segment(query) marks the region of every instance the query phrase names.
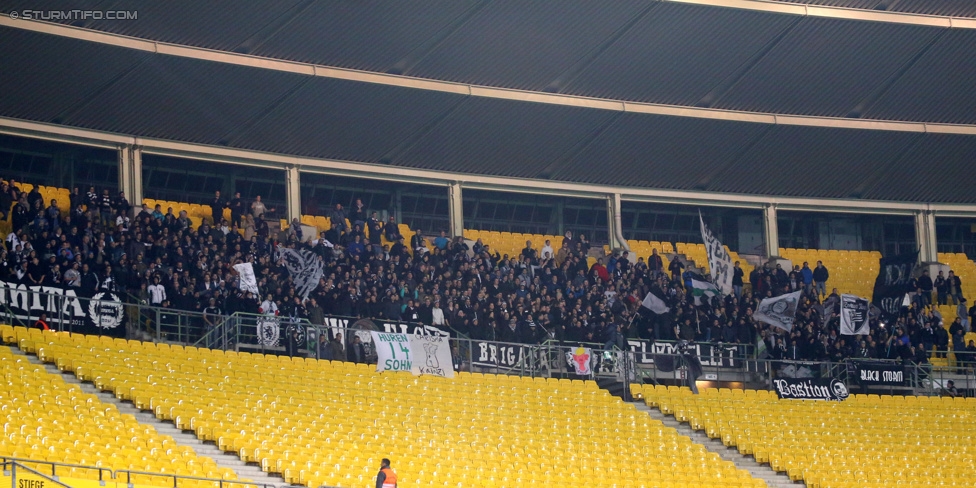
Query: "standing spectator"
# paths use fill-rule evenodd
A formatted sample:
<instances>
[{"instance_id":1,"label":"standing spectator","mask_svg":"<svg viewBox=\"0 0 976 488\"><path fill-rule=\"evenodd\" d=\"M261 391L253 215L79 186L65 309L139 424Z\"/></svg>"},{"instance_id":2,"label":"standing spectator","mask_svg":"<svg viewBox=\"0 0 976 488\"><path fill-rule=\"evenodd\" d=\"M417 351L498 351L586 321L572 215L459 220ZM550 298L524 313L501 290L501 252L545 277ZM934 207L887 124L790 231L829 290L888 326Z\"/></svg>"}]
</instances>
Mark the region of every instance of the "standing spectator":
<instances>
[{"instance_id":1,"label":"standing spectator","mask_svg":"<svg viewBox=\"0 0 976 488\"><path fill-rule=\"evenodd\" d=\"M364 346L359 336L354 334L352 345L351 343L349 349L347 352L347 357L350 362L357 363L366 363L366 354Z\"/></svg>"},{"instance_id":2,"label":"standing spectator","mask_svg":"<svg viewBox=\"0 0 976 488\"><path fill-rule=\"evenodd\" d=\"M91 186L85 196L85 204L89 210L97 209L99 202L99 196L96 191L94 186Z\"/></svg>"},{"instance_id":3,"label":"standing spectator","mask_svg":"<svg viewBox=\"0 0 976 488\"><path fill-rule=\"evenodd\" d=\"M924 269L921 276L917 279L917 284L920 295L921 305L923 308L931 304L932 293L934 285L929 273L929 269Z\"/></svg>"},{"instance_id":4,"label":"standing spectator","mask_svg":"<svg viewBox=\"0 0 976 488\"><path fill-rule=\"evenodd\" d=\"M969 321L969 317L968 312L966 305L967 300L964 298L960 298L957 307L957 321L959 319L965 333L971 331L971 325Z\"/></svg>"},{"instance_id":5,"label":"standing spectator","mask_svg":"<svg viewBox=\"0 0 976 488\"><path fill-rule=\"evenodd\" d=\"M813 279L815 283L817 294L817 298L821 299L827 295L826 283L829 278L829 270L818 259L816 267L813 272Z\"/></svg>"},{"instance_id":6,"label":"standing spectator","mask_svg":"<svg viewBox=\"0 0 976 488\"><path fill-rule=\"evenodd\" d=\"M112 202L112 208L116 214L117 213L120 212L128 216L131 209L131 206L125 195L124 191L119 191L116 197Z\"/></svg>"},{"instance_id":7,"label":"standing spectator","mask_svg":"<svg viewBox=\"0 0 976 488\"><path fill-rule=\"evenodd\" d=\"M418 257L422 256L428 253L427 243L426 239L423 234L422 230L418 229L415 234L411 238L411 247L414 251L414 255Z\"/></svg>"},{"instance_id":8,"label":"standing spectator","mask_svg":"<svg viewBox=\"0 0 976 488\"><path fill-rule=\"evenodd\" d=\"M254 201L252 202L250 207L253 218L257 221L261 220L263 216L268 210L266 206L262 201L260 195L257 195Z\"/></svg>"},{"instance_id":9,"label":"standing spectator","mask_svg":"<svg viewBox=\"0 0 976 488\"><path fill-rule=\"evenodd\" d=\"M165 287L161 284L159 276L155 276L153 279L153 284L148 287L149 301L150 305L158 307L167 299Z\"/></svg>"},{"instance_id":10,"label":"standing spectator","mask_svg":"<svg viewBox=\"0 0 976 488\"><path fill-rule=\"evenodd\" d=\"M940 270L934 282L934 287L936 291L937 297L937 304L941 306L947 304L949 285L948 281L944 278L943 271Z\"/></svg>"},{"instance_id":11,"label":"standing spectator","mask_svg":"<svg viewBox=\"0 0 976 488\"><path fill-rule=\"evenodd\" d=\"M336 203L333 208L330 212L329 217L332 225L340 231L340 233L346 231L348 227L346 222L347 216L345 211L340 203Z\"/></svg>"},{"instance_id":12,"label":"standing spectator","mask_svg":"<svg viewBox=\"0 0 976 488\"><path fill-rule=\"evenodd\" d=\"M676 256L669 265L668 269L671 274L671 280L676 281L680 283L682 272L685 266Z\"/></svg>"},{"instance_id":13,"label":"standing spectator","mask_svg":"<svg viewBox=\"0 0 976 488\"><path fill-rule=\"evenodd\" d=\"M366 228L365 224L367 220L367 210L365 206L360 198L356 198L352 208L351 217L352 223L355 225L359 225L362 230Z\"/></svg>"},{"instance_id":14,"label":"standing spectator","mask_svg":"<svg viewBox=\"0 0 976 488\"><path fill-rule=\"evenodd\" d=\"M347 359L345 350L343 342L343 337L341 333L336 333L334 337L330 342L331 356L332 360L339 361L344 361Z\"/></svg>"},{"instance_id":15,"label":"standing spectator","mask_svg":"<svg viewBox=\"0 0 976 488\"><path fill-rule=\"evenodd\" d=\"M808 262L803 262L800 272L803 288L805 294L811 294L813 290L812 288L813 278L813 273L809 266Z\"/></svg>"},{"instance_id":16,"label":"standing spectator","mask_svg":"<svg viewBox=\"0 0 976 488\"><path fill-rule=\"evenodd\" d=\"M447 235L445 230L441 230L439 236L434 239L433 244L440 250L446 250L448 245L450 241Z\"/></svg>"},{"instance_id":17,"label":"standing spectator","mask_svg":"<svg viewBox=\"0 0 976 488\"><path fill-rule=\"evenodd\" d=\"M955 274L953 270L950 270L947 278L948 286L948 293L952 300L954 305L958 305L962 298L962 286L961 279Z\"/></svg>"},{"instance_id":18,"label":"standing spectator","mask_svg":"<svg viewBox=\"0 0 976 488\"><path fill-rule=\"evenodd\" d=\"M233 199L228 202L227 205L231 211L231 221L232 225L236 225L237 227L241 227L242 221L242 217L244 214L244 203L242 198L240 192L236 192Z\"/></svg>"},{"instance_id":19,"label":"standing spectator","mask_svg":"<svg viewBox=\"0 0 976 488\"><path fill-rule=\"evenodd\" d=\"M555 253L550 240L546 239L542 248L539 255L541 260L547 260L555 258Z\"/></svg>"},{"instance_id":20,"label":"standing spectator","mask_svg":"<svg viewBox=\"0 0 976 488\"><path fill-rule=\"evenodd\" d=\"M737 299L741 299L744 283L743 279L744 277L744 272L740 265L740 261L735 261L733 271L732 283L734 295Z\"/></svg>"},{"instance_id":21,"label":"standing spectator","mask_svg":"<svg viewBox=\"0 0 976 488\"><path fill-rule=\"evenodd\" d=\"M8 217L14 201L13 199L12 192L7 182L3 182L0 186L0 221L6 221Z\"/></svg>"},{"instance_id":22,"label":"standing spectator","mask_svg":"<svg viewBox=\"0 0 976 488\"><path fill-rule=\"evenodd\" d=\"M215 195L213 199L210 203L212 220L213 225L216 226L223 220L223 210L228 206L227 202L223 199L219 190L215 191Z\"/></svg>"},{"instance_id":23,"label":"standing spectator","mask_svg":"<svg viewBox=\"0 0 976 488\"><path fill-rule=\"evenodd\" d=\"M381 239L383 224L379 220L376 211L373 211L367 222L366 228L368 232L368 237L372 243L381 244Z\"/></svg>"},{"instance_id":24,"label":"standing spectator","mask_svg":"<svg viewBox=\"0 0 976 488\"><path fill-rule=\"evenodd\" d=\"M99 198L98 203L98 208L102 226L107 226L114 222L112 209L113 201L108 189L104 189L102 194Z\"/></svg>"},{"instance_id":25,"label":"standing spectator","mask_svg":"<svg viewBox=\"0 0 976 488\"><path fill-rule=\"evenodd\" d=\"M84 204L84 200L82 195L80 194L80 190L78 186L75 186L69 196L69 210L73 211L80 207Z\"/></svg>"}]
</instances>

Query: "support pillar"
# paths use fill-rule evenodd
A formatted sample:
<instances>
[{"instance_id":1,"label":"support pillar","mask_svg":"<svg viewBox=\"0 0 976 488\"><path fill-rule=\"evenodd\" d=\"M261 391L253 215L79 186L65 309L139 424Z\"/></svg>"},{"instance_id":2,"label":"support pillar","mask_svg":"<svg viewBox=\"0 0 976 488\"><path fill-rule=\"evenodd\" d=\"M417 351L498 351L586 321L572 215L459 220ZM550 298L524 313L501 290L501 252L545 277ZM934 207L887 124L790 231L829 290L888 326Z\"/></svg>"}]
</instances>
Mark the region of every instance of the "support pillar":
<instances>
[{"instance_id":1,"label":"support pillar","mask_svg":"<svg viewBox=\"0 0 976 488\"><path fill-rule=\"evenodd\" d=\"M934 263L938 261L937 250L937 241L935 219L935 215L933 211L929 210L921 210L914 213L916 242L919 253L919 259L921 263Z\"/></svg>"},{"instance_id":2,"label":"support pillar","mask_svg":"<svg viewBox=\"0 0 976 488\"><path fill-rule=\"evenodd\" d=\"M450 223L449 234L453 237L463 236L464 225L463 220L463 209L462 190L460 182L454 181L448 187L449 215Z\"/></svg>"},{"instance_id":3,"label":"support pillar","mask_svg":"<svg viewBox=\"0 0 976 488\"><path fill-rule=\"evenodd\" d=\"M770 204L765 206L763 210L764 224L764 240L765 256L768 258L778 257L779 253L778 240L778 231L777 210L774 204Z\"/></svg>"},{"instance_id":4,"label":"support pillar","mask_svg":"<svg viewBox=\"0 0 976 488\"><path fill-rule=\"evenodd\" d=\"M616 193L607 195L607 211L608 233L608 242L611 249L616 249L620 248L625 250L629 250L629 246L623 236L622 229L621 199L619 193Z\"/></svg>"},{"instance_id":5,"label":"support pillar","mask_svg":"<svg viewBox=\"0 0 976 488\"><path fill-rule=\"evenodd\" d=\"M118 149L118 168L119 190L124 192L131 205L135 209L141 206L143 198L142 171L142 150L140 146L122 145Z\"/></svg>"},{"instance_id":6,"label":"support pillar","mask_svg":"<svg viewBox=\"0 0 976 488\"><path fill-rule=\"evenodd\" d=\"M301 219L301 204L300 181L300 172L298 166L291 166L286 169L286 192L287 214L287 219L290 225L291 221L296 218Z\"/></svg>"}]
</instances>

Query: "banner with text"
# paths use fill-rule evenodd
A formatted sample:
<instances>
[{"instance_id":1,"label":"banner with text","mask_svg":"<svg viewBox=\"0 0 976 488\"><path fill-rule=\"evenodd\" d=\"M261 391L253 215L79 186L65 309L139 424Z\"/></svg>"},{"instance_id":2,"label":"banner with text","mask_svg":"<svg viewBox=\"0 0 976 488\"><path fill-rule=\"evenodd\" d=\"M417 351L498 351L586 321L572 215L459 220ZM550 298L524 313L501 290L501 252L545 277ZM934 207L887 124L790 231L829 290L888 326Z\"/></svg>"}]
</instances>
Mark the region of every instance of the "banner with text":
<instances>
[{"instance_id":1,"label":"banner with text","mask_svg":"<svg viewBox=\"0 0 976 488\"><path fill-rule=\"evenodd\" d=\"M740 351L738 346L732 345L721 345L706 343L698 343L687 346L694 349L695 353L703 366L733 368L738 368L744 366L744 361L738 358L743 357L744 351ZM636 339L628 339L628 345L631 351L635 353L635 358L638 365L647 365L655 363L655 356L659 355L669 357L681 355L682 351L678 350L676 343L660 342L654 342Z\"/></svg>"},{"instance_id":2,"label":"banner with text","mask_svg":"<svg viewBox=\"0 0 976 488\"><path fill-rule=\"evenodd\" d=\"M455 374L449 338L438 335L423 335L415 334L409 336L411 353L413 362L411 371L416 375L425 374L453 378Z\"/></svg>"},{"instance_id":3,"label":"banner with text","mask_svg":"<svg viewBox=\"0 0 976 488\"><path fill-rule=\"evenodd\" d=\"M490 367L513 368L517 367L523 364L527 366L530 359L532 348L513 344L503 344L491 342L473 342L472 359L472 365L482 367Z\"/></svg>"},{"instance_id":4,"label":"banner with text","mask_svg":"<svg viewBox=\"0 0 976 488\"><path fill-rule=\"evenodd\" d=\"M788 378L779 378L772 381L779 398L784 399L827 400L845 400L849 395L848 389L844 383L836 379L826 378L808 378L804 379Z\"/></svg>"},{"instance_id":5,"label":"banner with text","mask_svg":"<svg viewBox=\"0 0 976 488\"><path fill-rule=\"evenodd\" d=\"M413 357L410 345L410 340L407 334L395 334L372 331L371 336L377 357L377 372L390 371L411 371L413 366Z\"/></svg>"},{"instance_id":6,"label":"banner with text","mask_svg":"<svg viewBox=\"0 0 976 488\"><path fill-rule=\"evenodd\" d=\"M125 307L117 293L98 292L91 296L85 296L80 289L73 287L49 286L31 286L0 281L0 315L10 315L7 322L14 324L21 322L31 327L40 318L41 314L46 314L48 326L55 330L62 330L85 334L125 337L125 328L126 318Z\"/></svg>"},{"instance_id":7,"label":"banner with text","mask_svg":"<svg viewBox=\"0 0 976 488\"><path fill-rule=\"evenodd\" d=\"M900 364L880 362L862 361L851 361L851 365L854 371L854 378L860 383L864 385L874 385L903 386L905 381L904 367Z\"/></svg>"}]
</instances>

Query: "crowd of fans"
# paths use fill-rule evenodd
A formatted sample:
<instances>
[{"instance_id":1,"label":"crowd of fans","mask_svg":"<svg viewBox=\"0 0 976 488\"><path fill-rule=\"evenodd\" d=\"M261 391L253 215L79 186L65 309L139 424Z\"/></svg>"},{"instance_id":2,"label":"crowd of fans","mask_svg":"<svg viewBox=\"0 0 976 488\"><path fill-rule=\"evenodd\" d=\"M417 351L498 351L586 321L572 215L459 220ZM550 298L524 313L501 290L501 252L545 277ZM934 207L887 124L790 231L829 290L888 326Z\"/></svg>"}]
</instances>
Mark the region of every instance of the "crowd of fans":
<instances>
[{"instance_id":1,"label":"crowd of fans","mask_svg":"<svg viewBox=\"0 0 976 488\"><path fill-rule=\"evenodd\" d=\"M666 269L658 252L632 260L624 250L588 263L590 244L584 236L567 232L561 246L528 242L518 256L500 255L487 242L450 238L443 232L431 241L419 231L406 243L393 217L384 223L358 201L349 212L337 203L330 213L332 228L310 239L297 224L282 233L272 232L263 217L270 211L258 197L248 204L238 194L228 201L215 194L213 218L194 228L186 213L146 207L131 209L123 193L73 191L65 213L56 201L44 202L37 190L24 194L13 180L0 186L0 209L11 209L13 229L0 256L0 280L37 285L78 287L85 294L107 291L153 306L203 313L202 333L220 317L237 312L282 314L320 324L330 315L428 324L475 339L534 344L550 339L570 343L592 343L623 348L625 339L672 340L679 339L757 345L772 358L787 360L839 360L849 358L882 358L924 362L927 350L965 349L962 339L970 321L958 320L945 329L931 303L931 290L937 290L939 303L950 298L965 309L957 276L942 295L944 283L916 282L915 303L889 324L873 316L869 336L839 336L838 291L828 294L829 272L820 262L811 269L806 262L789 271L768 265L756 268L747 280L736 262L733 294L695 304L689 280L703 279L674 258ZM308 249L324 262L324 278L304 301L275 251L281 246ZM794 291L803 292L791 333L752 319L760 299ZM240 290L234 264L252 262L261 296ZM660 316L640 306L648 291L661 298L671 309ZM231 208L231 220L223 219L223 208ZM976 306L961 315L976 316Z\"/></svg>"}]
</instances>

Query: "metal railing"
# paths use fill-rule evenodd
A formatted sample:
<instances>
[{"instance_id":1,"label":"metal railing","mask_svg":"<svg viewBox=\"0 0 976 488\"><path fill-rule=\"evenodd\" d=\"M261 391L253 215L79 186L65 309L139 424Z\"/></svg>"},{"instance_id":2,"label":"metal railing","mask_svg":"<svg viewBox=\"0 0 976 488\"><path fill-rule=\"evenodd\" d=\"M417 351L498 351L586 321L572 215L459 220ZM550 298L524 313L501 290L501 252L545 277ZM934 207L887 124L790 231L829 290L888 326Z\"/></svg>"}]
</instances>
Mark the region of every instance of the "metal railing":
<instances>
[{"instance_id":1,"label":"metal railing","mask_svg":"<svg viewBox=\"0 0 976 488\"><path fill-rule=\"evenodd\" d=\"M72 487L58 480L57 468L96 470L98 474L98 481L103 482L114 480L121 481L123 476L125 481L129 486L133 485L132 476L148 476L171 479L173 488L178 488L180 481L201 481L217 484L220 488L234 486L269 488L275 488L275 485L238 480L232 480L165 473L124 469L114 470L107 468L87 465L57 462L5 456L0 456L0 463L5 471L10 471L12 478L17 479L16 469L21 469L42 477L66 488ZM48 475L26 465L26 464L49 466L52 474Z\"/></svg>"}]
</instances>

